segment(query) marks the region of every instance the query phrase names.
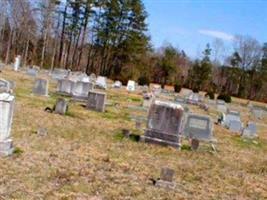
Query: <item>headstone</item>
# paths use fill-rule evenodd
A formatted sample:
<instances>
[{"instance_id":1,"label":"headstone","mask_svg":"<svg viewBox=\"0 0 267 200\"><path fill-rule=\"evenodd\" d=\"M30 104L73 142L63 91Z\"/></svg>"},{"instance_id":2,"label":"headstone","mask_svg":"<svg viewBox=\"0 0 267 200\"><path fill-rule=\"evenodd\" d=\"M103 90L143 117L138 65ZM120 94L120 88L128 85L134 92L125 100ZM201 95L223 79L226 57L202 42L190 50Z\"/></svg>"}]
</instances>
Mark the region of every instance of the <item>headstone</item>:
<instances>
[{"instance_id":1,"label":"headstone","mask_svg":"<svg viewBox=\"0 0 267 200\"><path fill-rule=\"evenodd\" d=\"M62 94L65 95L71 95L75 82L72 81L68 79L60 79L62 80L58 80L57 87L57 92Z\"/></svg>"},{"instance_id":2,"label":"headstone","mask_svg":"<svg viewBox=\"0 0 267 200\"><path fill-rule=\"evenodd\" d=\"M0 79L0 93L3 92L10 92L11 88L10 87L10 82L6 80L2 79Z\"/></svg>"},{"instance_id":3,"label":"headstone","mask_svg":"<svg viewBox=\"0 0 267 200\"><path fill-rule=\"evenodd\" d=\"M242 128L242 125L241 121L235 120L231 120L229 124L229 130L232 132L240 132Z\"/></svg>"},{"instance_id":4,"label":"headstone","mask_svg":"<svg viewBox=\"0 0 267 200\"><path fill-rule=\"evenodd\" d=\"M150 107L148 117L147 128L144 136L143 137L144 142L148 142L156 144L160 144L165 146L167 145L172 146L178 148L180 147L180 130L182 122L183 114L184 111L181 105L170 102L165 101L155 100L151 106Z\"/></svg>"},{"instance_id":5,"label":"headstone","mask_svg":"<svg viewBox=\"0 0 267 200\"><path fill-rule=\"evenodd\" d=\"M193 92L187 96L186 99L187 103L195 105L199 103L199 94L197 93L193 93Z\"/></svg>"},{"instance_id":6,"label":"headstone","mask_svg":"<svg viewBox=\"0 0 267 200\"><path fill-rule=\"evenodd\" d=\"M160 179L156 181L156 185L157 187L161 187L169 189L174 189L176 185L173 181L174 171L173 169L167 168L162 168L161 170Z\"/></svg>"},{"instance_id":7,"label":"headstone","mask_svg":"<svg viewBox=\"0 0 267 200\"><path fill-rule=\"evenodd\" d=\"M65 115L65 112L66 114L68 108L68 104L66 100L62 98L59 98L56 103L55 108L55 113L58 114Z\"/></svg>"},{"instance_id":8,"label":"headstone","mask_svg":"<svg viewBox=\"0 0 267 200\"><path fill-rule=\"evenodd\" d=\"M52 77L52 79L57 80L66 78L69 74L69 71L64 69L56 68L52 71L51 75Z\"/></svg>"},{"instance_id":9,"label":"headstone","mask_svg":"<svg viewBox=\"0 0 267 200\"><path fill-rule=\"evenodd\" d=\"M100 112L104 112L105 108L106 94L106 93L99 92L95 91L89 91L88 97L87 108L88 109L94 110Z\"/></svg>"},{"instance_id":10,"label":"headstone","mask_svg":"<svg viewBox=\"0 0 267 200\"><path fill-rule=\"evenodd\" d=\"M79 81L75 83L74 84L72 89L72 93L71 91L73 97L78 98L84 99L85 97L87 100L88 94L88 92L92 90L93 90L94 86L93 83L89 82L83 82Z\"/></svg>"},{"instance_id":11,"label":"headstone","mask_svg":"<svg viewBox=\"0 0 267 200\"><path fill-rule=\"evenodd\" d=\"M96 78L97 78L95 74L93 73L91 73L89 77L90 77L90 81L95 82L96 82Z\"/></svg>"},{"instance_id":12,"label":"headstone","mask_svg":"<svg viewBox=\"0 0 267 200\"><path fill-rule=\"evenodd\" d=\"M14 71L18 71L21 65L21 57L19 54L15 59L14 67Z\"/></svg>"},{"instance_id":13,"label":"headstone","mask_svg":"<svg viewBox=\"0 0 267 200\"><path fill-rule=\"evenodd\" d=\"M39 136L43 136L41 137L46 136L47 136L48 132L46 128L40 127L39 127L37 131L37 135Z\"/></svg>"},{"instance_id":14,"label":"headstone","mask_svg":"<svg viewBox=\"0 0 267 200\"><path fill-rule=\"evenodd\" d=\"M233 120L238 121L240 121L240 113L237 111L230 110L226 115L225 118L224 125L227 127L231 126L230 125L230 121L235 121Z\"/></svg>"},{"instance_id":15,"label":"headstone","mask_svg":"<svg viewBox=\"0 0 267 200\"><path fill-rule=\"evenodd\" d=\"M257 107L253 107L252 110L253 115L258 119L263 119L263 109Z\"/></svg>"},{"instance_id":16,"label":"headstone","mask_svg":"<svg viewBox=\"0 0 267 200\"><path fill-rule=\"evenodd\" d=\"M151 84L152 91L155 96L159 96L162 90L161 87L161 85L157 84Z\"/></svg>"},{"instance_id":17,"label":"headstone","mask_svg":"<svg viewBox=\"0 0 267 200\"><path fill-rule=\"evenodd\" d=\"M12 124L14 107L15 101L15 97L11 95L8 93L0 93L0 156L7 156L13 153L13 145L11 137L10 139L11 133L11 128Z\"/></svg>"},{"instance_id":18,"label":"headstone","mask_svg":"<svg viewBox=\"0 0 267 200\"><path fill-rule=\"evenodd\" d=\"M106 77L100 76L98 76L96 80L96 86L99 88L103 89L107 89L107 86Z\"/></svg>"},{"instance_id":19,"label":"headstone","mask_svg":"<svg viewBox=\"0 0 267 200\"><path fill-rule=\"evenodd\" d=\"M182 104L186 103L185 102L185 100L184 99L180 97L176 97L174 101L177 103Z\"/></svg>"},{"instance_id":20,"label":"headstone","mask_svg":"<svg viewBox=\"0 0 267 200\"><path fill-rule=\"evenodd\" d=\"M252 122L249 122L246 128L245 127L242 133L242 137L246 138L250 138L252 139L256 137L257 137L257 131L256 124Z\"/></svg>"},{"instance_id":21,"label":"headstone","mask_svg":"<svg viewBox=\"0 0 267 200\"><path fill-rule=\"evenodd\" d=\"M46 79L36 79L34 85L33 90L33 94L38 95L44 96L48 96L48 80Z\"/></svg>"},{"instance_id":22,"label":"headstone","mask_svg":"<svg viewBox=\"0 0 267 200\"><path fill-rule=\"evenodd\" d=\"M122 83L119 81L115 81L113 85L111 86L114 88L121 88L122 87Z\"/></svg>"},{"instance_id":23,"label":"headstone","mask_svg":"<svg viewBox=\"0 0 267 200\"><path fill-rule=\"evenodd\" d=\"M127 88L126 86L127 91L135 91L135 81L129 80L127 84Z\"/></svg>"},{"instance_id":24,"label":"headstone","mask_svg":"<svg viewBox=\"0 0 267 200\"><path fill-rule=\"evenodd\" d=\"M27 75L34 77L36 77L38 74L38 70L34 68L31 68L27 69Z\"/></svg>"},{"instance_id":25,"label":"headstone","mask_svg":"<svg viewBox=\"0 0 267 200\"><path fill-rule=\"evenodd\" d=\"M213 125L212 121L209 116L200 115L194 114L188 114L185 125L183 133L183 135L189 138L194 139L209 141L212 139L213 135Z\"/></svg>"},{"instance_id":26,"label":"headstone","mask_svg":"<svg viewBox=\"0 0 267 200\"><path fill-rule=\"evenodd\" d=\"M226 113L227 111L227 107L225 101L221 100L217 100L217 109L219 112Z\"/></svg>"}]
</instances>

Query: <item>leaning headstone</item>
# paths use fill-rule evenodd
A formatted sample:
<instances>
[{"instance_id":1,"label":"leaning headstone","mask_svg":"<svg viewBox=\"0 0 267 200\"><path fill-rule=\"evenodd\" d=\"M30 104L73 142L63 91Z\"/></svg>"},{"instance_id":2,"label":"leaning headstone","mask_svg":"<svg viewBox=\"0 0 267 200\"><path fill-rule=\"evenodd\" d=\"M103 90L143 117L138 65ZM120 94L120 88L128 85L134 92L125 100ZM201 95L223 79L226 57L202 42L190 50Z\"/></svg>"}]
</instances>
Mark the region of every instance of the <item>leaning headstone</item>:
<instances>
[{"instance_id":1,"label":"leaning headstone","mask_svg":"<svg viewBox=\"0 0 267 200\"><path fill-rule=\"evenodd\" d=\"M19 54L15 59L14 67L14 71L18 71L21 65L21 57Z\"/></svg>"},{"instance_id":2,"label":"leaning headstone","mask_svg":"<svg viewBox=\"0 0 267 200\"><path fill-rule=\"evenodd\" d=\"M33 90L33 94L38 95L44 96L48 96L48 80L46 79L36 79L34 85Z\"/></svg>"},{"instance_id":3,"label":"leaning headstone","mask_svg":"<svg viewBox=\"0 0 267 200\"><path fill-rule=\"evenodd\" d=\"M93 90L94 86L93 83L89 82L83 82L79 81L75 83L74 84L72 88L72 92L71 92L73 97L77 99L87 99L88 96L88 92L92 90Z\"/></svg>"},{"instance_id":4,"label":"leaning headstone","mask_svg":"<svg viewBox=\"0 0 267 200\"><path fill-rule=\"evenodd\" d=\"M0 93L3 92L10 92L11 88L10 86L10 82L6 80L2 79L0 79Z\"/></svg>"},{"instance_id":5,"label":"leaning headstone","mask_svg":"<svg viewBox=\"0 0 267 200\"><path fill-rule=\"evenodd\" d=\"M105 108L106 94L106 93L99 92L95 91L89 91L88 97L87 108L88 109L94 110L100 112L104 112Z\"/></svg>"},{"instance_id":6,"label":"leaning headstone","mask_svg":"<svg viewBox=\"0 0 267 200\"><path fill-rule=\"evenodd\" d=\"M227 107L225 101L221 100L217 100L217 109L219 112L226 113L227 111Z\"/></svg>"},{"instance_id":7,"label":"leaning headstone","mask_svg":"<svg viewBox=\"0 0 267 200\"><path fill-rule=\"evenodd\" d=\"M200 140L208 141L212 140L213 134L213 125L212 121L209 116L200 115L194 114L188 114L183 132L183 135L187 137L188 138Z\"/></svg>"},{"instance_id":8,"label":"leaning headstone","mask_svg":"<svg viewBox=\"0 0 267 200\"><path fill-rule=\"evenodd\" d=\"M7 156L13 153L13 143L11 137L10 139L11 133L11 129L13 117L14 105L15 101L15 97L11 95L8 93L0 93L0 156Z\"/></svg>"},{"instance_id":9,"label":"leaning headstone","mask_svg":"<svg viewBox=\"0 0 267 200\"><path fill-rule=\"evenodd\" d=\"M142 139L146 142L163 145L165 146L167 145L172 146L178 148L180 147L180 130L182 122L183 114L184 111L181 105L170 102L165 101L155 100L151 106L150 107L148 117L147 128L145 134Z\"/></svg>"},{"instance_id":10,"label":"leaning headstone","mask_svg":"<svg viewBox=\"0 0 267 200\"><path fill-rule=\"evenodd\" d=\"M229 124L229 130L232 132L240 132L242 128L242 122L238 120L231 120Z\"/></svg>"},{"instance_id":11,"label":"leaning headstone","mask_svg":"<svg viewBox=\"0 0 267 200\"><path fill-rule=\"evenodd\" d=\"M162 187L170 189L174 189L175 187L175 183L173 182L174 170L169 168L162 168L161 170L160 179L156 181L156 186L158 187Z\"/></svg>"},{"instance_id":12,"label":"leaning headstone","mask_svg":"<svg viewBox=\"0 0 267 200\"><path fill-rule=\"evenodd\" d=\"M96 83L95 83L98 88L103 89L107 89L107 84L106 77L100 76L98 76L96 80Z\"/></svg>"},{"instance_id":13,"label":"leaning headstone","mask_svg":"<svg viewBox=\"0 0 267 200\"><path fill-rule=\"evenodd\" d=\"M65 114L67 111L68 107L68 103L65 99L61 98L59 98L56 103L55 108L55 113L58 114L65 115Z\"/></svg>"},{"instance_id":14,"label":"leaning headstone","mask_svg":"<svg viewBox=\"0 0 267 200\"><path fill-rule=\"evenodd\" d=\"M64 95L71 95L75 82L72 81L68 79L60 79L62 80L58 80L57 87L57 92Z\"/></svg>"},{"instance_id":15,"label":"leaning headstone","mask_svg":"<svg viewBox=\"0 0 267 200\"><path fill-rule=\"evenodd\" d=\"M129 80L127 84L127 88L126 86L127 91L135 91L135 81Z\"/></svg>"},{"instance_id":16,"label":"leaning headstone","mask_svg":"<svg viewBox=\"0 0 267 200\"><path fill-rule=\"evenodd\" d=\"M257 137L257 131L256 124L252 122L249 122L246 128L245 127L242 133L242 137L244 138L248 138L252 139Z\"/></svg>"}]
</instances>

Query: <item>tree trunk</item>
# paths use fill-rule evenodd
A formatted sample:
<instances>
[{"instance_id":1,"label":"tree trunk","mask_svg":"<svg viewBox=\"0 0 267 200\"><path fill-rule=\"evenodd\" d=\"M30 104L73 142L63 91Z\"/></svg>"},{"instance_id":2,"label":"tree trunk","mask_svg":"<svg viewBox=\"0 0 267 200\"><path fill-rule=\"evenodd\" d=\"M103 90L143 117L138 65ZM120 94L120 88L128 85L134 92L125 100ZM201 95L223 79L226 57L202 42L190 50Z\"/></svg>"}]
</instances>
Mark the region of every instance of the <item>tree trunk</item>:
<instances>
[{"instance_id":1,"label":"tree trunk","mask_svg":"<svg viewBox=\"0 0 267 200\"><path fill-rule=\"evenodd\" d=\"M5 60L5 64L7 65L10 59L10 53L11 45L13 38L13 29L11 29L9 36L8 44Z\"/></svg>"}]
</instances>

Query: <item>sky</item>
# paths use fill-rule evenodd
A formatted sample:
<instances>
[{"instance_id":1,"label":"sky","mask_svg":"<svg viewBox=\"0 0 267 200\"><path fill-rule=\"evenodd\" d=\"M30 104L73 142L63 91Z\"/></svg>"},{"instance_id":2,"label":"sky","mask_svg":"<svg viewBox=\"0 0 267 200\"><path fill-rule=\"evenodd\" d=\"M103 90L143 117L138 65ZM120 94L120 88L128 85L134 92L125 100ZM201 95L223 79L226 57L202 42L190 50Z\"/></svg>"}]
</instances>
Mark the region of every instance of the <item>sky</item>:
<instances>
[{"instance_id":1,"label":"sky","mask_svg":"<svg viewBox=\"0 0 267 200\"><path fill-rule=\"evenodd\" d=\"M185 0L143 0L148 16L147 22L149 30L148 32L151 37L152 45L156 48L167 43L170 43L174 46L184 50L190 57L199 57L208 42L211 45L215 38L223 40L227 48L231 48L233 43L234 35L248 35L257 39L260 43L267 42L267 0Z\"/></svg>"}]
</instances>

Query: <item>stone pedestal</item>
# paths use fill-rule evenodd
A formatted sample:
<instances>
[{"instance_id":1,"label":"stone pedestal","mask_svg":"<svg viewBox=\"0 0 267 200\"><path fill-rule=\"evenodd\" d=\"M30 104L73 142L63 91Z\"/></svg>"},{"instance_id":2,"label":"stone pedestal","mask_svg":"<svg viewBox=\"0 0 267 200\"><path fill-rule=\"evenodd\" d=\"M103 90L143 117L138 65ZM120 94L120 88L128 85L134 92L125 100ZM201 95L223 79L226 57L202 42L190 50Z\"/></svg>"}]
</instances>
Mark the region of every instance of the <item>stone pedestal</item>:
<instances>
[{"instance_id":1,"label":"stone pedestal","mask_svg":"<svg viewBox=\"0 0 267 200\"><path fill-rule=\"evenodd\" d=\"M15 100L14 96L11 95L7 93L1 93L0 96L0 156L7 156L13 153L13 145L12 140L10 137L11 132L11 128L13 117L14 104Z\"/></svg>"},{"instance_id":2,"label":"stone pedestal","mask_svg":"<svg viewBox=\"0 0 267 200\"><path fill-rule=\"evenodd\" d=\"M183 109L181 105L169 102L161 101L157 100L155 101L154 101L150 108L148 118L147 128L145 134L142 139L143 141L166 146L172 146L178 148L180 147L180 130L182 121L183 113Z\"/></svg>"}]
</instances>

